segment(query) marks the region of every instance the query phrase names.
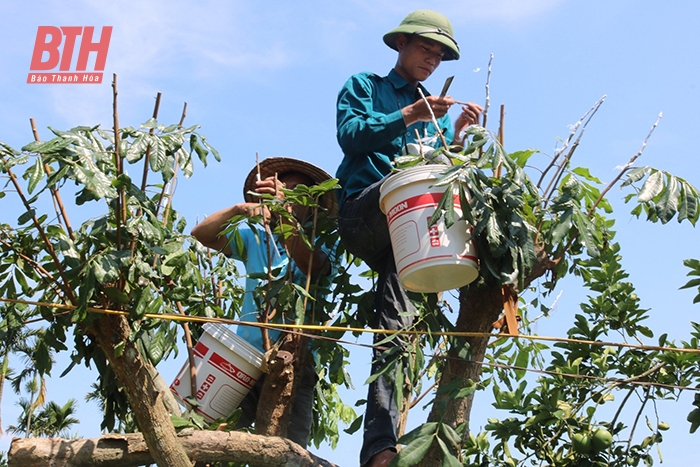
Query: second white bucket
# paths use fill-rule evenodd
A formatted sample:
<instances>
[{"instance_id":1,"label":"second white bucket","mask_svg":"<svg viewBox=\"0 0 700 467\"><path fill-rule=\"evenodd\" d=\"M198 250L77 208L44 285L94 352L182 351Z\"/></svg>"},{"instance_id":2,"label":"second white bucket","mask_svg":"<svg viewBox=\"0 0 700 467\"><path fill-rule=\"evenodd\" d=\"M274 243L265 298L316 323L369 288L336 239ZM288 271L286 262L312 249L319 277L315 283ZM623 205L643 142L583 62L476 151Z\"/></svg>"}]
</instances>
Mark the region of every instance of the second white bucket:
<instances>
[{"instance_id":1,"label":"second white bucket","mask_svg":"<svg viewBox=\"0 0 700 467\"><path fill-rule=\"evenodd\" d=\"M478 257L475 244L471 238L469 224L464 220L458 220L447 230L443 218L429 229L428 222L435 210L446 188L432 186L448 167L444 165L423 165L403 170L389 177L380 188L380 208L386 214L399 278L402 284L407 290L426 293L445 291L465 286L478 278ZM462 213L456 188L454 204L457 219Z\"/></svg>"},{"instance_id":2,"label":"second white bucket","mask_svg":"<svg viewBox=\"0 0 700 467\"><path fill-rule=\"evenodd\" d=\"M194 348L197 390L195 397L200 406L195 409L210 422L220 418L227 418L238 406L260 377L263 358L263 354L224 325L208 323L203 326L203 333ZM170 387L171 391L185 406L189 407L185 400L191 393L189 364L186 362Z\"/></svg>"}]
</instances>

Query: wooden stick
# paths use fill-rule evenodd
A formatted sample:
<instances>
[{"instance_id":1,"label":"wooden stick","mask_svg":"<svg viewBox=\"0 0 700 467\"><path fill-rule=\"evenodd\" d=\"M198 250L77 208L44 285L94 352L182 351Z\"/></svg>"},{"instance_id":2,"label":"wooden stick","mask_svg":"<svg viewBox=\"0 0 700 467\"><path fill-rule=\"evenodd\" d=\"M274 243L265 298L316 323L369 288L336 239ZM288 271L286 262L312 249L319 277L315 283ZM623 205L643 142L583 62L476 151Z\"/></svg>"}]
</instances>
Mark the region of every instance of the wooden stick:
<instances>
[{"instance_id":1,"label":"wooden stick","mask_svg":"<svg viewBox=\"0 0 700 467\"><path fill-rule=\"evenodd\" d=\"M117 173L118 176L122 174L121 159L119 152L120 143L119 128L117 102L118 91L117 88L117 76L116 72L113 76L112 86L113 90L113 108L114 152L114 162ZM123 189L120 187L116 201L115 202L116 230L116 244L117 250L121 250L121 232L122 214L121 209L122 203Z\"/></svg>"},{"instance_id":2,"label":"wooden stick","mask_svg":"<svg viewBox=\"0 0 700 467\"><path fill-rule=\"evenodd\" d=\"M502 148L503 147L504 139L504 125L505 107L503 103L500 108L500 118L498 134L498 141ZM500 178L502 171L502 164L499 164L495 171L495 178Z\"/></svg>"},{"instance_id":3,"label":"wooden stick","mask_svg":"<svg viewBox=\"0 0 700 467\"><path fill-rule=\"evenodd\" d=\"M188 355L188 359L189 367L191 396L196 399L197 387L196 375L197 376L191 333L189 323L184 322L183 325ZM184 316L187 315L181 302L177 301L176 305L180 314ZM171 285L175 285L171 280Z\"/></svg>"},{"instance_id":4,"label":"wooden stick","mask_svg":"<svg viewBox=\"0 0 700 467\"><path fill-rule=\"evenodd\" d=\"M145 192L147 184L147 179L149 168L151 146L148 144L144 160L144 165L142 179L141 190ZM162 94L158 91L156 98L156 102L154 107L153 116L154 119L157 119L158 115L161 98ZM149 132L150 136L154 134L154 128L151 128Z\"/></svg>"}]
</instances>

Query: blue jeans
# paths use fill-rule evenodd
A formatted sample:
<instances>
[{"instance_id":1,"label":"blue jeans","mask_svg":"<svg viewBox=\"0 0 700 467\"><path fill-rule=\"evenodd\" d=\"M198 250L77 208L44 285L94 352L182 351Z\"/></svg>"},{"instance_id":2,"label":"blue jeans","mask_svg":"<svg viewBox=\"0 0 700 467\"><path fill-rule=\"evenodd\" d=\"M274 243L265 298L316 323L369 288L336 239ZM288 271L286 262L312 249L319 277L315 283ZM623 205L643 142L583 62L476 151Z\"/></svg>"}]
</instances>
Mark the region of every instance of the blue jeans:
<instances>
[{"instance_id":1,"label":"blue jeans","mask_svg":"<svg viewBox=\"0 0 700 467\"><path fill-rule=\"evenodd\" d=\"M344 201L340 209L338 223L341 239L347 250L367 263L378 275L373 328L395 330L407 328L412 324L416 310L399 281L386 217L379 207L380 186L383 180L371 185L361 192ZM396 394L394 380L390 371L388 379L382 376L371 383L369 387L364 424L363 444L360 455L360 464L364 465L376 454L388 448L396 450L397 438L396 429L399 415L396 397L403 397L403 394ZM372 374L376 373L385 362L379 360L383 351L375 348L373 352ZM406 342L397 337L381 346L404 345ZM384 339L387 335L375 334L374 340L375 344Z\"/></svg>"},{"instance_id":2,"label":"blue jeans","mask_svg":"<svg viewBox=\"0 0 700 467\"><path fill-rule=\"evenodd\" d=\"M287 438L304 448L308 445L312 424L314 395L314 391L317 380L317 375L313 365L308 365L303 368L303 374L296 390L291 414L290 423L287 429ZM242 408L242 413L235 427L237 429L248 427L254 422L256 415L259 400L264 381L265 375L264 373L238 407Z\"/></svg>"}]
</instances>

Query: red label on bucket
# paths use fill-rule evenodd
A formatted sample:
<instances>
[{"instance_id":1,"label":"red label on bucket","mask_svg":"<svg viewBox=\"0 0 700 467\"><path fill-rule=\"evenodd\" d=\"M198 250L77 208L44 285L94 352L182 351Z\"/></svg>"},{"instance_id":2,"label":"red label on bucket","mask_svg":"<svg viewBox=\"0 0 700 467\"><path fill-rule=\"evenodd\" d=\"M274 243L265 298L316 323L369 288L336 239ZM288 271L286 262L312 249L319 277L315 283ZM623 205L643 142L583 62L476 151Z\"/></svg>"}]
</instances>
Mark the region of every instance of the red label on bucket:
<instances>
[{"instance_id":1,"label":"red label on bucket","mask_svg":"<svg viewBox=\"0 0 700 467\"><path fill-rule=\"evenodd\" d=\"M207 353L208 353L209 349L206 345L199 341L199 343L198 341L193 349L193 350L196 356L201 357L199 358L204 358Z\"/></svg>"},{"instance_id":2,"label":"red label on bucket","mask_svg":"<svg viewBox=\"0 0 700 467\"><path fill-rule=\"evenodd\" d=\"M236 381L243 386L251 389L256 381L253 377L249 375L215 352L210 356L209 363L213 366L217 368L225 374Z\"/></svg>"},{"instance_id":3,"label":"red label on bucket","mask_svg":"<svg viewBox=\"0 0 700 467\"><path fill-rule=\"evenodd\" d=\"M435 225L429 227L428 231L430 240L430 247L440 247L441 244L440 239L440 234L439 229L437 224L433 224ZM429 225L430 220L430 217L426 218Z\"/></svg>"},{"instance_id":4,"label":"red label on bucket","mask_svg":"<svg viewBox=\"0 0 700 467\"><path fill-rule=\"evenodd\" d=\"M405 214L417 209L424 209L428 207L436 207L444 193L435 193L431 192L412 197L402 201L393 206L388 210L387 215L388 224L391 225L395 219ZM455 209L461 209L458 195L454 195L454 205Z\"/></svg>"}]
</instances>

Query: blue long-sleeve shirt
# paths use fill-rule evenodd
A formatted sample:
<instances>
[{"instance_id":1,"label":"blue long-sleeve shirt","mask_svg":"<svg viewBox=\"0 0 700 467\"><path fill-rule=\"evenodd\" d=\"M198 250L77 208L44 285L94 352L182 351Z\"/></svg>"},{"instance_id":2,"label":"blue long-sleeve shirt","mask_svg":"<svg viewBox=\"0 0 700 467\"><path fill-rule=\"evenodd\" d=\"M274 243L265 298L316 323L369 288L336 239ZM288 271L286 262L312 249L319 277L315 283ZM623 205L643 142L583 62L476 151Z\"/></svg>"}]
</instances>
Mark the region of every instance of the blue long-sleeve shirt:
<instances>
[{"instance_id":1,"label":"blue long-sleeve shirt","mask_svg":"<svg viewBox=\"0 0 700 467\"><path fill-rule=\"evenodd\" d=\"M262 308L255 298L255 291L261 283L260 275L268 273L268 242L270 247L269 257L271 269L279 269L279 277L285 276L289 267L293 268L292 275L294 283L303 286L306 282L306 276L287 255L283 246L277 237L271 239L260 225L251 226L242 222L237 229L242 241L242 251L234 240L230 242L231 252L230 257L240 261L244 264L247 275L245 282L245 294L241 309L240 321L256 322ZM261 330L257 327L238 325L237 334L264 353ZM330 262L331 269L324 284L329 282L339 274L339 260L336 247L330 248L323 246L322 250L327 256ZM270 330L269 335L272 342L276 341L279 336L279 331ZM274 322L280 322L280 313ZM325 296L328 290L320 292Z\"/></svg>"},{"instance_id":2,"label":"blue long-sleeve shirt","mask_svg":"<svg viewBox=\"0 0 700 467\"><path fill-rule=\"evenodd\" d=\"M339 92L337 103L337 139L345 155L336 173L342 188L338 195L340 205L347 198L388 175L392 168L391 163L401 152L405 145L417 141L416 130L418 130L420 138L436 136L436 127L430 122L418 122L407 127L401 112L402 108L415 102L420 98L416 88L410 84L393 69L384 78L372 73L364 72L351 76ZM445 115L437 121L448 143L453 140L453 134L449 116ZM419 84L425 96L430 94Z\"/></svg>"}]
</instances>

